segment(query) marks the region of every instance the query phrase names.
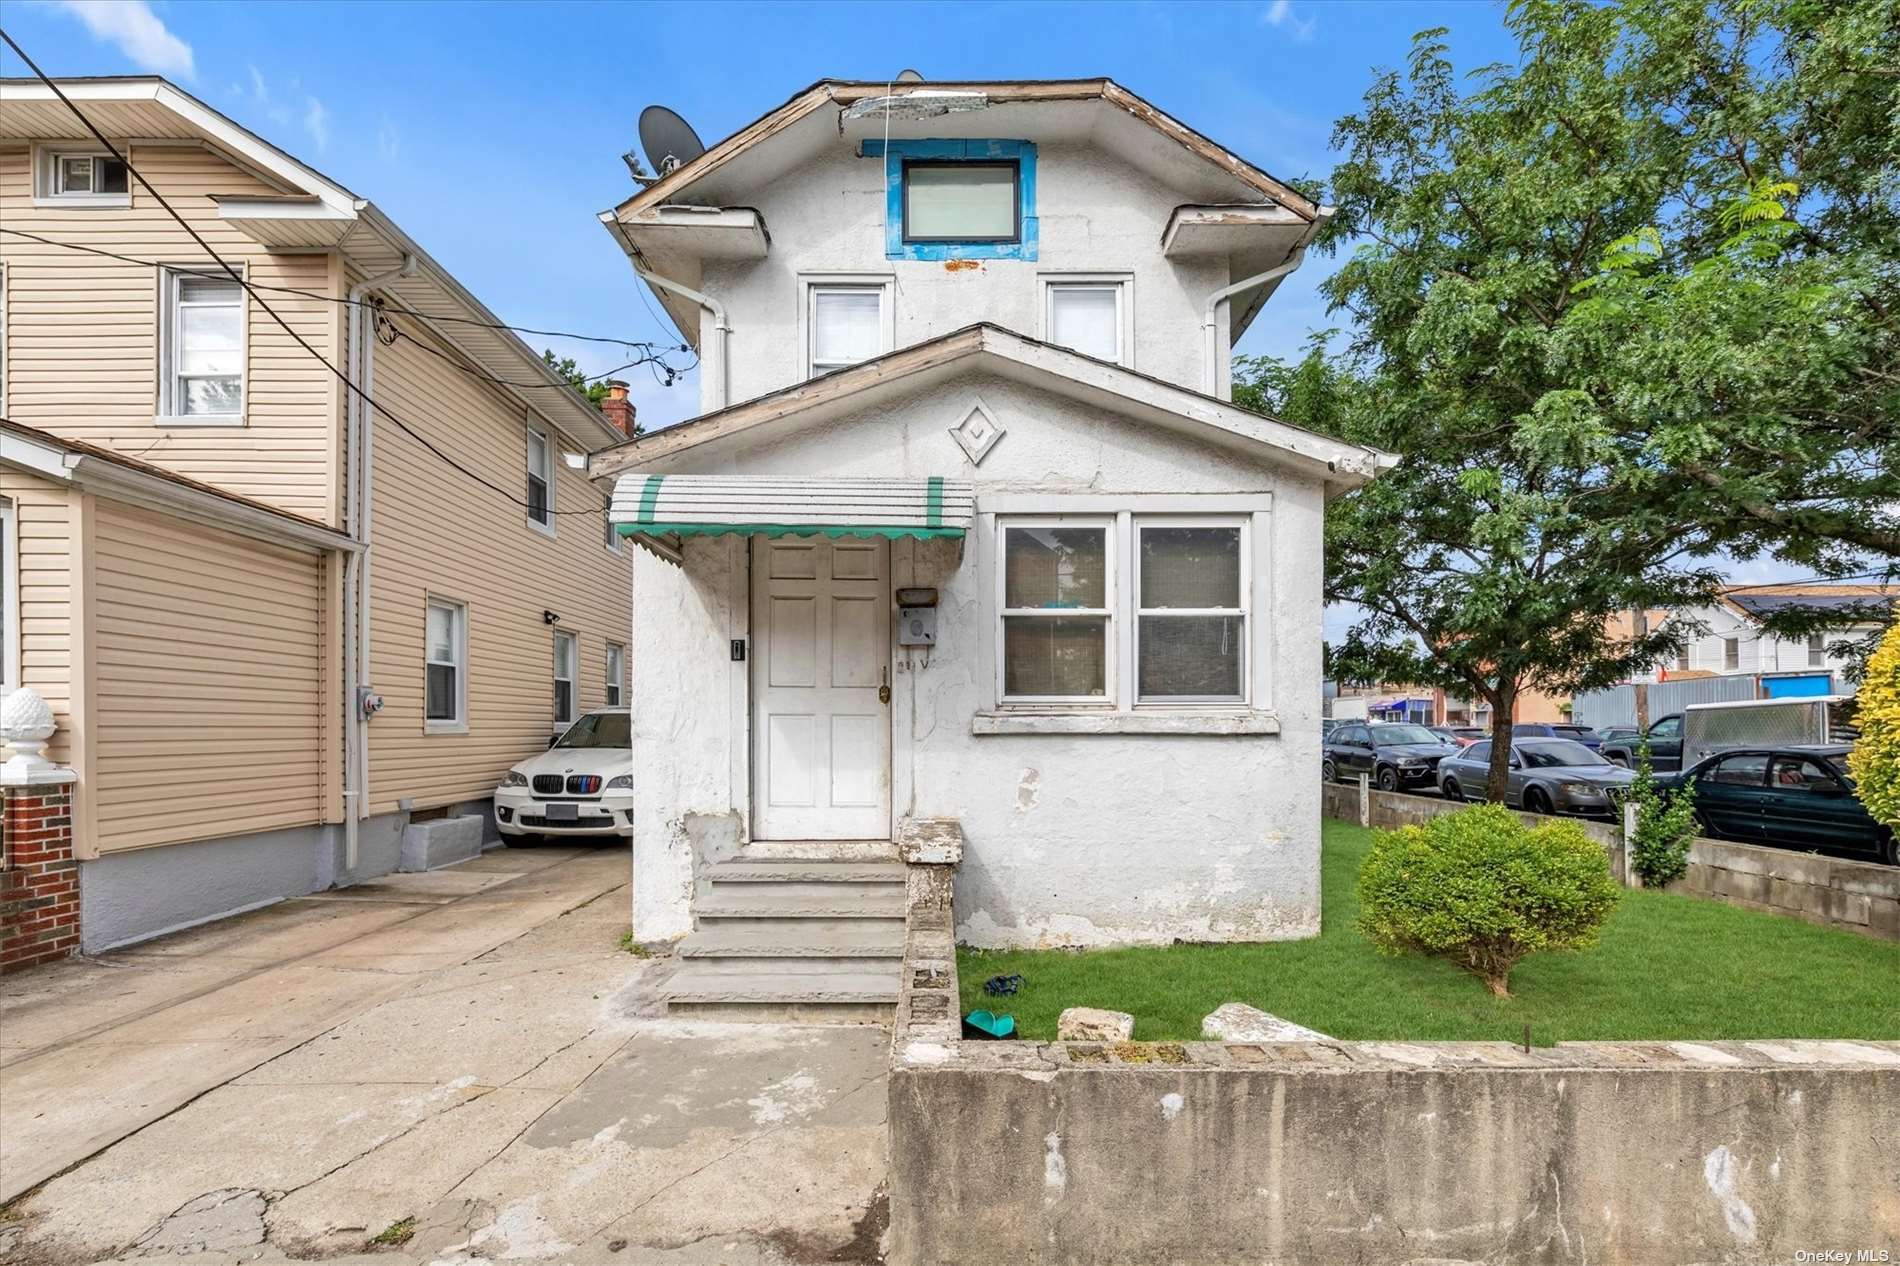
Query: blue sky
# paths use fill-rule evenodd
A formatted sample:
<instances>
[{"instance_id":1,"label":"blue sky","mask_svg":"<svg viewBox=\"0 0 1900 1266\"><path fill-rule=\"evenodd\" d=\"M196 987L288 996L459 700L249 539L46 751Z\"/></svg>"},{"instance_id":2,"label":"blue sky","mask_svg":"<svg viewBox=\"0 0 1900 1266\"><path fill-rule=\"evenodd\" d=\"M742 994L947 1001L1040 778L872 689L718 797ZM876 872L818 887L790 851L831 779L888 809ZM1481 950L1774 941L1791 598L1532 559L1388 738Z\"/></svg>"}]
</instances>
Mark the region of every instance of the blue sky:
<instances>
[{"instance_id":1,"label":"blue sky","mask_svg":"<svg viewBox=\"0 0 1900 1266\"><path fill-rule=\"evenodd\" d=\"M1311 0L1253 0L1247 3L854 4L168 3L161 0L19 0L6 6L6 28L50 74L161 73L362 196L372 199L508 322L645 340L673 337L656 305L644 305L623 257L594 217L633 188L618 155L635 145L639 110L656 101L680 110L708 143L740 128L819 78L886 78L911 65L932 79L1111 77L1280 177L1327 174L1332 120L1356 107L1376 68L1401 66L1413 31L1448 25L1460 63L1476 66L1511 55L1499 8L1487 3L1315 3ZM1312 256L1247 335L1242 351L1291 354L1329 321L1313 286L1337 261ZM649 427L688 416L698 392L690 380L667 391L650 380L635 383L635 399ZM578 343L556 346L596 373L618 363L614 349ZM27 73L11 53L0 52L0 72Z\"/></svg>"},{"instance_id":2,"label":"blue sky","mask_svg":"<svg viewBox=\"0 0 1900 1266\"><path fill-rule=\"evenodd\" d=\"M160 73L381 207L509 323L644 340L676 338L656 305L644 303L623 257L594 217L633 188L618 155L635 145L638 112L655 101L677 108L711 144L822 77L885 79L910 66L932 79L1111 77L1281 178L1327 175L1332 121L1356 108L1376 72L1402 66L1414 32L1442 25L1462 70L1515 59L1499 4L1446 0L944 4L924 3L222 3L215 0L11 0L5 26L52 75ZM1312 331L1334 325L1314 287L1339 261L1312 255L1247 334L1240 351L1295 355ZM636 378L632 396L649 428L691 414L698 386L689 378L670 389ZM614 348L542 339L596 374L618 363ZM1786 578L1788 570L1766 560L1733 568L1738 583ZM1337 639L1351 613L1334 608L1325 622ZM0 74L27 73L10 52L0 52Z\"/></svg>"}]
</instances>

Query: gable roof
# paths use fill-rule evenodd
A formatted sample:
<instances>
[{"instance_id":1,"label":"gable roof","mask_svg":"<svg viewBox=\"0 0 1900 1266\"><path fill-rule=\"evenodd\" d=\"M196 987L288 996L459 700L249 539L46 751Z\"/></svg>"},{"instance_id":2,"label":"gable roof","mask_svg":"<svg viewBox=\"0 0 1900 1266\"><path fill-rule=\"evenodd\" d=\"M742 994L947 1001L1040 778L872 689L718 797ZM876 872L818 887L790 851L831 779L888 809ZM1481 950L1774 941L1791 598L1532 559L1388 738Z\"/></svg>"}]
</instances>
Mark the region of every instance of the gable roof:
<instances>
[{"instance_id":1,"label":"gable roof","mask_svg":"<svg viewBox=\"0 0 1900 1266\"><path fill-rule=\"evenodd\" d=\"M902 83L822 79L660 178L619 205L614 213L623 218L680 198L689 188L740 155L830 104L845 107L883 98L899 99L918 94L979 94L993 103L1097 100L1123 112L1238 181L1242 186L1312 222L1320 216L1320 207L1297 190L1172 117L1113 80L1106 78L1038 81L968 81Z\"/></svg>"},{"instance_id":2,"label":"gable roof","mask_svg":"<svg viewBox=\"0 0 1900 1266\"><path fill-rule=\"evenodd\" d=\"M913 391L957 372L981 369L1207 439L1324 481L1330 495L1359 486L1398 463L1397 455L1328 437L1210 396L984 322L644 435L590 456L587 475L597 480L639 467L650 471L683 453L781 421L816 422L867 406L893 390Z\"/></svg>"},{"instance_id":3,"label":"gable roof","mask_svg":"<svg viewBox=\"0 0 1900 1266\"><path fill-rule=\"evenodd\" d=\"M235 230L271 249L338 249L364 276L391 272L411 256L418 262L414 275L390 279L380 290L429 326L432 333L494 378L535 381L532 391L496 387L583 444L609 444L622 434L589 402L379 208L160 76L102 76L55 79L64 94L117 145L130 141L196 142L209 148L278 192L268 195L212 196L220 218ZM58 142L92 140L84 126L38 78L0 77L5 139ZM446 327L430 318L458 318Z\"/></svg>"}]
</instances>

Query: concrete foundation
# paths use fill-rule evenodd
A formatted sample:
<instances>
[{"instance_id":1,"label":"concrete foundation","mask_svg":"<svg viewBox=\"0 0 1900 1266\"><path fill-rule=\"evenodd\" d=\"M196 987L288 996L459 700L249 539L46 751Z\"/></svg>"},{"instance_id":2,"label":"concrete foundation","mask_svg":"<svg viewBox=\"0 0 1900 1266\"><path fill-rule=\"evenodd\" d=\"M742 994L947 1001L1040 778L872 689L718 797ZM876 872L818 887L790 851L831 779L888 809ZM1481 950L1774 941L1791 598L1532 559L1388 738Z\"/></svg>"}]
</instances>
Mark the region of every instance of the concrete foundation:
<instances>
[{"instance_id":1,"label":"concrete foundation","mask_svg":"<svg viewBox=\"0 0 1900 1266\"><path fill-rule=\"evenodd\" d=\"M406 830L413 829L405 812L374 817L359 823L357 865L345 866L343 827L331 824L225 837L109 854L80 862L81 948L85 953L98 953L280 901L414 867L404 864ZM430 867L466 859L499 840L489 800L455 806L446 822L465 822L456 855L429 862ZM478 841L468 852L468 838Z\"/></svg>"},{"instance_id":2,"label":"concrete foundation","mask_svg":"<svg viewBox=\"0 0 1900 1266\"><path fill-rule=\"evenodd\" d=\"M422 871L471 859L479 855L483 847L484 823L481 817L472 814L411 823L403 828L398 869L405 872Z\"/></svg>"}]
</instances>

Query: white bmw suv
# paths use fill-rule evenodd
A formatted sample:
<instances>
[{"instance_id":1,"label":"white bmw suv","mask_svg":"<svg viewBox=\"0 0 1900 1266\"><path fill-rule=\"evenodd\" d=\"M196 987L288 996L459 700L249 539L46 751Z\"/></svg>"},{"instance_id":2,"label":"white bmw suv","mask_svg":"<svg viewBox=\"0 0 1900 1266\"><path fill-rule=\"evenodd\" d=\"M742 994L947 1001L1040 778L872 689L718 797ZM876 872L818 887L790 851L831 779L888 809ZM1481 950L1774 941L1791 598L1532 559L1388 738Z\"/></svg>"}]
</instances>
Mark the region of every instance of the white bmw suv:
<instances>
[{"instance_id":1,"label":"white bmw suv","mask_svg":"<svg viewBox=\"0 0 1900 1266\"><path fill-rule=\"evenodd\" d=\"M544 752L515 765L505 776L494 797L497 824L502 836L621 836L631 840L633 800L629 709L596 710L582 715Z\"/></svg>"}]
</instances>

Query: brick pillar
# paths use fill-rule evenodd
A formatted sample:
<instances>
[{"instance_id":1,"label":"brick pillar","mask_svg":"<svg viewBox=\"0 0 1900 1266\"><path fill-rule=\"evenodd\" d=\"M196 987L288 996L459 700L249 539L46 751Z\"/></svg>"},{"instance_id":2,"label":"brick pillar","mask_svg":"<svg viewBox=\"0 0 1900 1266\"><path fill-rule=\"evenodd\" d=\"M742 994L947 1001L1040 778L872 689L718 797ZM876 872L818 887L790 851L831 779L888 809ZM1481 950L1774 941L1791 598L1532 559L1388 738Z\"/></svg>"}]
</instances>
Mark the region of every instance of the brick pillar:
<instances>
[{"instance_id":1,"label":"brick pillar","mask_svg":"<svg viewBox=\"0 0 1900 1266\"><path fill-rule=\"evenodd\" d=\"M0 975L72 954L78 948L80 903L77 863L73 855L71 774L64 781L0 787Z\"/></svg>"},{"instance_id":2,"label":"brick pillar","mask_svg":"<svg viewBox=\"0 0 1900 1266\"><path fill-rule=\"evenodd\" d=\"M640 432L636 421L636 408L628 398L629 384L620 380L609 380L607 396L600 402L600 409L612 425L630 438Z\"/></svg>"}]
</instances>

